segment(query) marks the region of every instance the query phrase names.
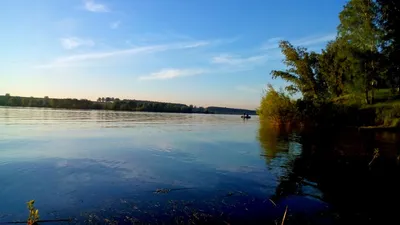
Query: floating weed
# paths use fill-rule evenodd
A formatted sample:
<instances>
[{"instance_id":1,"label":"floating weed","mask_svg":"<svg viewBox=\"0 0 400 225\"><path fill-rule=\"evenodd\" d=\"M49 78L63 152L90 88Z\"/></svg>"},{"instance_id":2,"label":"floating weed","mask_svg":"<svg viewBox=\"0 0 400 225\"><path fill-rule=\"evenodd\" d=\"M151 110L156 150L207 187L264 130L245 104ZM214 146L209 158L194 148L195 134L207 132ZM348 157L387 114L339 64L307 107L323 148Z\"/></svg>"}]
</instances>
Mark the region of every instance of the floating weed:
<instances>
[{"instance_id":1,"label":"floating weed","mask_svg":"<svg viewBox=\"0 0 400 225\"><path fill-rule=\"evenodd\" d=\"M230 191L224 196L226 197L230 197L234 195L237 196L248 196L248 194L241 191Z\"/></svg>"},{"instance_id":2,"label":"floating weed","mask_svg":"<svg viewBox=\"0 0 400 225\"><path fill-rule=\"evenodd\" d=\"M155 189L157 190L153 192L156 194L166 194L170 192L172 190L170 189Z\"/></svg>"},{"instance_id":3,"label":"floating weed","mask_svg":"<svg viewBox=\"0 0 400 225\"><path fill-rule=\"evenodd\" d=\"M196 189L194 188L188 187L185 187L181 188L174 188L170 189L166 188L160 189L155 189L157 190L152 193L162 193L162 194L171 192L172 191L176 191L185 190Z\"/></svg>"},{"instance_id":4,"label":"floating weed","mask_svg":"<svg viewBox=\"0 0 400 225\"><path fill-rule=\"evenodd\" d=\"M110 225L118 225L118 221L106 219L104 219L105 224Z\"/></svg>"},{"instance_id":5,"label":"floating weed","mask_svg":"<svg viewBox=\"0 0 400 225\"><path fill-rule=\"evenodd\" d=\"M129 222L128 221L132 223L130 224L136 224L140 222L139 220L133 217L130 217L126 216L125 219L125 221Z\"/></svg>"},{"instance_id":6,"label":"floating weed","mask_svg":"<svg viewBox=\"0 0 400 225\"><path fill-rule=\"evenodd\" d=\"M229 193L225 196L229 197L234 195L234 193L232 192L227 192Z\"/></svg>"}]
</instances>

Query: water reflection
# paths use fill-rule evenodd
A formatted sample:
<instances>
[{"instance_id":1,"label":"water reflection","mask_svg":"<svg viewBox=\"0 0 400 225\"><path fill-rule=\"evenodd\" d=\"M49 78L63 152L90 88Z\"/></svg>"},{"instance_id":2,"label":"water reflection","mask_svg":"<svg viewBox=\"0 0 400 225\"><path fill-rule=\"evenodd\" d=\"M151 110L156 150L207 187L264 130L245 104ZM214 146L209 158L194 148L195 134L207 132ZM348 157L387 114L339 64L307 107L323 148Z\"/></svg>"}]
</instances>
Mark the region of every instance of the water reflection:
<instances>
[{"instance_id":1,"label":"water reflection","mask_svg":"<svg viewBox=\"0 0 400 225\"><path fill-rule=\"evenodd\" d=\"M318 189L315 184L305 178L294 172L294 165L297 160L302 157L303 152L302 150L303 146L301 141L300 130L289 127L281 127L271 126L266 123L261 123L259 127L258 138L262 152L261 154L265 159L268 168L276 174L278 174L278 183L275 189L275 193L269 198L279 206L286 206L290 207L292 222L299 223L321 224L327 222L326 216L322 218L318 213L327 211L328 204L321 200L322 193ZM331 217L328 221L332 221Z\"/></svg>"},{"instance_id":2,"label":"water reflection","mask_svg":"<svg viewBox=\"0 0 400 225\"><path fill-rule=\"evenodd\" d=\"M290 216L285 224L328 224L333 222L347 224L366 224L395 216L397 208L390 205L397 204L399 187L397 158L399 147L399 134L368 132L359 132L355 130L321 130L317 131L282 128L277 129L258 122L256 116L244 122L236 116L163 114L120 112L8 108L0 108L0 200L0 221L23 218L26 213L24 203L34 197L44 217L51 219L55 210L62 217L78 217L82 213L88 212L91 216L84 216L78 223L95 214L103 222L104 217L117 217L122 220L134 216L141 221L164 222L182 216L193 221L198 217L210 215L223 221L241 221L245 224L268 224L281 217L287 204L290 210ZM372 166L368 166L375 148L379 148L381 154ZM153 194L157 188L181 190L162 194ZM194 216L191 209L203 210ZM118 224L132 224L126 221ZM275 205L267 199L272 199Z\"/></svg>"},{"instance_id":3,"label":"water reflection","mask_svg":"<svg viewBox=\"0 0 400 225\"><path fill-rule=\"evenodd\" d=\"M299 137L295 129L288 127L282 127L272 126L267 123L260 123L257 137L259 141L262 151L261 156L265 157L267 165L270 165L272 160L277 157L279 158L284 157L282 158L292 157L300 154L301 150L301 146L299 142Z\"/></svg>"},{"instance_id":4,"label":"water reflection","mask_svg":"<svg viewBox=\"0 0 400 225\"><path fill-rule=\"evenodd\" d=\"M264 152L267 165L279 166L284 169L279 177L279 181L272 199L280 203L291 204L290 208L307 208L314 204L317 209L324 211L330 222L337 224L381 224L388 221L392 224L394 221L398 222L399 218L395 216L398 208L396 205L400 199L399 189L400 185L398 181L400 174L398 159L400 140L399 134L384 132L362 132L355 130L306 130L296 131L297 136L289 129L275 129L265 125L260 125L258 139ZM380 150L380 157L369 166L375 148ZM296 154L290 149L297 149Z\"/></svg>"}]
</instances>

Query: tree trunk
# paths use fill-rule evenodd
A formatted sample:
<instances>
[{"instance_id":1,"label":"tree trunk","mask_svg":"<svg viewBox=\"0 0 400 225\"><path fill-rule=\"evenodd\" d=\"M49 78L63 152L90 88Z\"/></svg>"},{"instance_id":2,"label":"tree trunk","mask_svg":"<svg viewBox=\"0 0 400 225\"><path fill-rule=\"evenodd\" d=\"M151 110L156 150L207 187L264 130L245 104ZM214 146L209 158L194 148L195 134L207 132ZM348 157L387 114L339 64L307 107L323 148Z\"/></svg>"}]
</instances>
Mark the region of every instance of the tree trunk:
<instances>
[{"instance_id":1,"label":"tree trunk","mask_svg":"<svg viewBox=\"0 0 400 225\"><path fill-rule=\"evenodd\" d=\"M371 90L372 94L371 92L372 96L371 94L371 104L374 104L375 100L374 102L375 98L374 97L375 93L375 89L373 86Z\"/></svg>"},{"instance_id":2,"label":"tree trunk","mask_svg":"<svg viewBox=\"0 0 400 225\"><path fill-rule=\"evenodd\" d=\"M366 87L365 92L365 99L367 104L370 104L369 99L368 93L369 95L368 90Z\"/></svg>"}]
</instances>

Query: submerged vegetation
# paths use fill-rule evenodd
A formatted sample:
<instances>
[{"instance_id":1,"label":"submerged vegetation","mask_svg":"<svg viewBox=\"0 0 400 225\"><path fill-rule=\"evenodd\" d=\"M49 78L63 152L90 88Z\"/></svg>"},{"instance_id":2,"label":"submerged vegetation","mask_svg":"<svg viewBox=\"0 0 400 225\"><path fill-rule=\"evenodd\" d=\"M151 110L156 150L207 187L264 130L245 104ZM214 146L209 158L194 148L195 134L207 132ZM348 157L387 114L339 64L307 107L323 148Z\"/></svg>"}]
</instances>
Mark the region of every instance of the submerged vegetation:
<instances>
[{"instance_id":1,"label":"submerged vegetation","mask_svg":"<svg viewBox=\"0 0 400 225\"><path fill-rule=\"evenodd\" d=\"M350 0L339 14L340 23L337 29L337 35L336 39L328 43L320 53L309 51L303 47L296 47L287 41L280 41L280 47L284 57L283 61L288 69L282 71L272 70L272 78L281 78L290 84L284 90L277 91L269 85L257 111L261 119L280 124L291 122L310 125L343 126L374 126L379 125L396 127L400 126L400 66L399 59L400 30L399 26L400 2L391 0ZM295 101L290 97L294 94L301 94L301 98Z\"/></svg>"}]
</instances>

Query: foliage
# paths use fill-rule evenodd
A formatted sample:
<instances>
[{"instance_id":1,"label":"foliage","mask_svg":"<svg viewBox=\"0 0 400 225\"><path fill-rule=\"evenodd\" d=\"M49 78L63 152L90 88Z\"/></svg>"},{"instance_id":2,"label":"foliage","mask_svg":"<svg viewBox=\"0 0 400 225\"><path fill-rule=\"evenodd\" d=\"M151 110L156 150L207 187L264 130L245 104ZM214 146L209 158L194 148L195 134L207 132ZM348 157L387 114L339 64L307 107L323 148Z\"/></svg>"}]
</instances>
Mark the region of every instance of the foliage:
<instances>
[{"instance_id":1,"label":"foliage","mask_svg":"<svg viewBox=\"0 0 400 225\"><path fill-rule=\"evenodd\" d=\"M376 116L375 119L375 124L380 125L394 127L400 127L400 105L396 104L388 106L389 105L380 104L379 107L374 107Z\"/></svg>"},{"instance_id":2,"label":"foliage","mask_svg":"<svg viewBox=\"0 0 400 225\"><path fill-rule=\"evenodd\" d=\"M34 207L35 200L34 202L34 200L30 200L32 201L27 202L27 206L29 210L29 214L27 222L28 225L32 225L37 223L39 220L39 210Z\"/></svg>"},{"instance_id":3,"label":"foliage","mask_svg":"<svg viewBox=\"0 0 400 225\"><path fill-rule=\"evenodd\" d=\"M328 93L328 97L333 98L352 93L359 93L363 91L359 84L362 82L359 78L360 69L360 63L356 56L357 55L354 49L343 39L337 39L332 41L327 44L326 49L323 49L319 57L319 61L320 71L326 83L327 90L324 90Z\"/></svg>"},{"instance_id":4,"label":"foliage","mask_svg":"<svg viewBox=\"0 0 400 225\"><path fill-rule=\"evenodd\" d=\"M357 77L359 82L357 82L359 88L364 90L365 95L365 99L367 103L373 102L374 95L370 100L368 92L373 89L372 82L379 78L381 67L379 66L382 56L379 49L382 44L382 36L383 32L378 23L379 21L379 8L377 2L372 0L350 0L345 6L343 10L339 15L340 20L340 24L338 27L338 37L342 39L351 46L354 53L352 57L359 62L354 64L358 70Z\"/></svg>"},{"instance_id":5,"label":"foliage","mask_svg":"<svg viewBox=\"0 0 400 225\"><path fill-rule=\"evenodd\" d=\"M400 85L400 64L398 60L400 57L400 31L399 27L400 21L400 1L396 0L377 0L378 7L380 12L379 21L379 25L383 30L383 45L382 47L384 56L383 60L385 64L386 70L386 74L387 82L392 85L390 86L398 91L399 91Z\"/></svg>"},{"instance_id":6,"label":"foliage","mask_svg":"<svg viewBox=\"0 0 400 225\"><path fill-rule=\"evenodd\" d=\"M337 29L337 37L326 45L325 49L318 53L310 51L303 47L295 47L287 41L280 41L280 47L284 57L283 63L288 67L283 71L271 70L272 78L281 78L290 84L285 88L290 94L299 92L302 98L297 101L294 108L290 107L289 111L285 114L282 109L289 107L281 102L290 102L290 99L281 94L271 90L263 97L259 111L260 115L278 121L289 118L293 121L300 121L308 124L330 126L341 125L346 126L375 125L398 126L400 119L397 108L394 104L400 96L400 40L400 2L393 0L349 0L339 15L340 23ZM292 112L296 112L294 117Z\"/></svg>"},{"instance_id":7,"label":"foliage","mask_svg":"<svg viewBox=\"0 0 400 225\"><path fill-rule=\"evenodd\" d=\"M307 52L307 48L299 47L296 48L287 41L280 41L280 47L282 52L285 56L284 63L288 68L284 71L279 71L273 70L271 73L272 77L275 78L279 77L290 83L290 85L286 87L287 91L292 94L300 91L305 99L314 99L320 97L317 95L323 94L321 90L324 83L323 77L320 76L319 70L318 59L318 55L314 52Z\"/></svg>"},{"instance_id":8,"label":"foliage","mask_svg":"<svg viewBox=\"0 0 400 225\"><path fill-rule=\"evenodd\" d=\"M241 114L245 113L255 115L255 110L249 110L211 106L206 108L204 107L198 107L191 105L180 104L176 103L158 102L153 101L135 100L126 99L120 100L119 98L109 97L99 97L96 102L85 99L62 99L50 98L46 96L43 98L26 97L12 96L9 94L2 96L0 94L0 106L9 106L32 107L47 107L52 108L75 109L100 109L107 110L130 111L162 112L179 113L184 113L227 114Z\"/></svg>"},{"instance_id":9,"label":"foliage","mask_svg":"<svg viewBox=\"0 0 400 225\"><path fill-rule=\"evenodd\" d=\"M287 95L285 95L282 91L278 92L269 84L265 94L262 98L260 107L257 109L257 113L260 117L260 119L269 121L275 124L284 124L291 121L295 119L296 115L296 109L294 104Z\"/></svg>"}]
</instances>

